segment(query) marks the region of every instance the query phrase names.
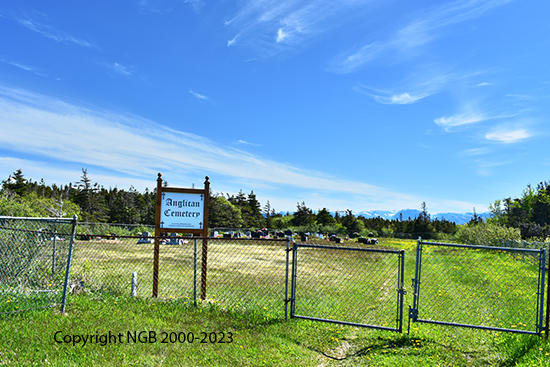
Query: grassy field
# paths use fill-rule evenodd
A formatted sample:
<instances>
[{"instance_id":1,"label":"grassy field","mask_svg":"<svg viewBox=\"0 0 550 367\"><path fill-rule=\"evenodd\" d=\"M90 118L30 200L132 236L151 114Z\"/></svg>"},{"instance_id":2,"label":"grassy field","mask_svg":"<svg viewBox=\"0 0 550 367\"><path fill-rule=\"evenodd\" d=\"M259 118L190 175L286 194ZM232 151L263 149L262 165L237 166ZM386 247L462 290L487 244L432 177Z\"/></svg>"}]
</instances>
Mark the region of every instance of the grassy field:
<instances>
[{"instance_id":1,"label":"grassy field","mask_svg":"<svg viewBox=\"0 0 550 367\"><path fill-rule=\"evenodd\" d=\"M160 299L150 299L150 275L152 271L152 244L88 241L75 248L74 275L85 283L85 292L70 296L66 315L52 309L0 315L0 365L93 365L256 366L514 366L550 366L550 347L539 337L498 332L412 323L407 334L407 306L413 303L410 281L414 276L414 257L415 241L385 240L379 247L405 250L405 317L403 334L296 319L284 320L286 243L210 242L207 301L192 302L194 255L192 244L161 247ZM397 255L302 249L298 253L296 314L382 324L394 323L397 304ZM470 258L450 255L444 264L428 261L429 249L424 259L434 272L446 269L445 282L423 283L422 298L431 301L419 310L429 316L445 317L449 310L461 310L462 305L471 302L460 290L483 293L483 289L475 281L487 287L493 276L487 266L475 266L497 259L498 273L502 287L491 285L487 296L458 316L479 320L479 309L497 308L489 321L497 324L509 315L496 312L515 302L531 301L532 295L523 294L523 283L510 284L518 273L531 287L534 264L531 260L499 254L496 258L480 251ZM137 271L140 286L137 299L129 298L131 271ZM74 335L92 335L85 344L81 341L74 344ZM102 344L103 337L111 332L111 343ZM532 323L527 314L527 321L512 321Z\"/></svg>"}]
</instances>

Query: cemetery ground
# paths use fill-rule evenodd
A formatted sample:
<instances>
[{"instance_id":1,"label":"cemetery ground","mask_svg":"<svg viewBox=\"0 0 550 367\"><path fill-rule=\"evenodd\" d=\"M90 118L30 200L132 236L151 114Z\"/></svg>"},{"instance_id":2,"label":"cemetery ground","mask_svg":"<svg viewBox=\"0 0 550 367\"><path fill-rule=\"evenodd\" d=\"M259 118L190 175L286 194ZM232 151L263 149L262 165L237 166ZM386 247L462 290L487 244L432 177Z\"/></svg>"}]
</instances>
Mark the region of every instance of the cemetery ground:
<instances>
[{"instance_id":1,"label":"cemetery ground","mask_svg":"<svg viewBox=\"0 0 550 367\"><path fill-rule=\"evenodd\" d=\"M550 366L550 347L542 337L417 323L412 323L407 334L407 317L404 318L404 333L399 333L295 319L284 320L282 296L276 309L272 305L261 302L227 308L212 300L195 304L188 297L151 299L148 288L136 298L129 297L129 289L107 292L84 292L70 296L65 315L57 309L34 310L0 316L0 365L40 365L63 366L96 365L115 366L153 366L157 365L182 366L455 366ZM405 285L409 294L406 299L405 312L412 299L410 285L414 270L414 255L415 241L386 239L380 241L380 246L406 250ZM452 297L441 297L439 306L443 309L452 309L456 300ZM118 267L98 266L103 272L116 271ZM90 264L81 269L75 269L85 273ZM90 261L96 265L101 261L97 258ZM82 340L85 334L89 336L85 345ZM89 274L87 279L91 282L94 274ZM234 261L226 263L232 267L236 265ZM510 272L520 271L511 267Z\"/></svg>"}]
</instances>

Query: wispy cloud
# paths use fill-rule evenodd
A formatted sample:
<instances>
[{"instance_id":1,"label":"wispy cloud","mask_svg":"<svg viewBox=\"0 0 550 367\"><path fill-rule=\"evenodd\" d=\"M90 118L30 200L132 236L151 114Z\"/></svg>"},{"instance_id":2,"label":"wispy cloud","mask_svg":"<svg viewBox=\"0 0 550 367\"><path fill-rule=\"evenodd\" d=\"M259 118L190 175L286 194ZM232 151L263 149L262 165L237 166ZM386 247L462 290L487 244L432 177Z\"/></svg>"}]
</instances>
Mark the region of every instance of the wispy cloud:
<instances>
[{"instance_id":1,"label":"wispy cloud","mask_svg":"<svg viewBox=\"0 0 550 367\"><path fill-rule=\"evenodd\" d=\"M237 42L238 36L239 38L240 33L236 35L230 40L228 40L227 45L229 47L233 45Z\"/></svg>"},{"instance_id":2,"label":"wispy cloud","mask_svg":"<svg viewBox=\"0 0 550 367\"><path fill-rule=\"evenodd\" d=\"M425 88L419 87L413 89L418 89L414 92L394 93L391 91L384 90L363 85L359 85L352 88L356 91L369 96L373 98L377 102L383 104L410 104L414 103L435 93L435 91L429 92Z\"/></svg>"},{"instance_id":3,"label":"wispy cloud","mask_svg":"<svg viewBox=\"0 0 550 367\"><path fill-rule=\"evenodd\" d=\"M283 30L283 28L279 28L277 32L277 36L276 41L277 43L281 42L288 36Z\"/></svg>"},{"instance_id":4,"label":"wispy cloud","mask_svg":"<svg viewBox=\"0 0 550 367\"><path fill-rule=\"evenodd\" d=\"M104 67L110 71L114 72L119 75L126 76L131 76L135 74L136 70L136 68L132 66L125 66L116 62L112 63L102 62L104 63L99 63L100 65Z\"/></svg>"},{"instance_id":5,"label":"wispy cloud","mask_svg":"<svg viewBox=\"0 0 550 367\"><path fill-rule=\"evenodd\" d=\"M461 155L466 157L477 156L485 155L489 153L489 150L486 148L473 148L471 149L465 150Z\"/></svg>"},{"instance_id":6,"label":"wispy cloud","mask_svg":"<svg viewBox=\"0 0 550 367\"><path fill-rule=\"evenodd\" d=\"M387 97L375 96L375 100L380 103L387 104L411 104L416 102L419 100L424 98L428 96L430 94L427 94L412 96L408 93L402 93L404 94L397 95L393 95L389 98Z\"/></svg>"},{"instance_id":7,"label":"wispy cloud","mask_svg":"<svg viewBox=\"0 0 550 367\"><path fill-rule=\"evenodd\" d=\"M192 96L198 99L210 102L212 103L211 99L208 97L204 95L197 93L190 89L189 92Z\"/></svg>"},{"instance_id":8,"label":"wispy cloud","mask_svg":"<svg viewBox=\"0 0 550 367\"><path fill-rule=\"evenodd\" d=\"M476 171L478 175L482 176L487 177L493 176L495 173L495 169L499 167L506 166L515 163L511 160L496 161L478 158L473 163L473 167Z\"/></svg>"},{"instance_id":9,"label":"wispy cloud","mask_svg":"<svg viewBox=\"0 0 550 367\"><path fill-rule=\"evenodd\" d=\"M512 130L505 128L501 128L499 127L493 131L486 134L485 138L489 140L496 141L504 143L513 143L522 140L527 139L533 135L525 129Z\"/></svg>"},{"instance_id":10,"label":"wispy cloud","mask_svg":"<svg viewBox=\"0 0 550 367\"><path fill-rule=\"evenodd\" d=\"M437 39L445 36L444 31L446 27L474 18L481 16L487 12L512 0L472 0L468 1L459 1L429 9L419 16L413 21L398 29L394 30L392 35L384 40L372 40L361 46L357 46L334 57L328 70L338 73L349 73L354 71L378 57L393 58L398 54L400 59L405 55L409 55L414 50Z\"/></svg>"},{"instance_id":11,"label":"wispy cloud","mask_svg":"<svg viewBox=\"0 0 550 367\"><path fill-rule=\"evenodd\" d=\"M373 97L376 102L384 104L411 104L437 93L451 85L459 84L480 74L480 71L467 72L463 71L459 72L450 72L439 70L441 68L431 67L424 67L422 71L414 72L396 86L385 89L376 88L360 84L353 89L356 91Z\"/></svg>"},{"instance_id":12,"label":"wispy cloud","mask_svg":"<svg viewBox=\"0 0 550 367\"><path fill-rule=\"evenodd\" d=\"M6 58L2 57L1 59L0 57L0 62L2 62L6 64L11 65L20 69L33 73L38 76L47 77L47 74L34 67L29 66L23 63L19 62Z\"/></svg>"},{"instance_id":13,"label":"wispy cloud","mask_svg":"<svg viewBox=\"0 0 550 367\"><path fill-rule=\"evenodd\" d=\"M293 46L300 45L331 29L340 25L348 18L342 15L359 9L365 9L366 2L362 1L302 0L288 0L283 2L267 0L244 0L239 4L239 8L232 14L228 15L224 24L231 32L240 34L239 44L254 50L263 55L271 55ZM227 45L234 45L237 39L232 38Z\"/></svg>"},{"instance_id":14,"label":"wispy cloud","mask_svg":"<svg viewBox=\"0 0 550 367\"><path fill-rule=\"evenodd\" d=\"M200 10L204 5L204 1L202 0L183 0L183 2L188 4L192 6L195 10L196 11Z\"/></svg>"},{"instance_id":15,"label":"wispy cloud","mask_svg":"<svg viewBox=\"0 0 550 367\"><path fill-rule=\"evenodd\" d=\"M471 124L486 120L487 118L486 116L480 113L473 113L471 114L462 114L450 116L448 117L444 116L440 118L435 119L434 122L438 125L442 127L447 131L454 127Z\"/></svg>"},{"instance_id":16,"label":"wispy cloud","mask_svg":"<svg viewBox=\"0 0 550 367\"><path fill-rule=\"evenodd\" d=\"M65 32L61 31L55 29L51 26L37 22L29 18L16 18L17 22L23 26L30 30L38 33L49 39L53 40L57 42L62 42L73 43L79 46L90 48L96 47L91 43L81 38L76 37Z\"/></svg>"},{"instance_id":17,"label":"wispy cloud","mask_svg":"<svg viewBox=\"0 0 550 367\"><path fill-rule=\"evenodd\" d=\"M63 162L81 165L85 167L96 167L142 179L146 177L156 177L156 173L170 171L172 175L206 173L282 187L292 187L311 192L337 192L379 202L385 199L413 202L419 199L365 183L340 179L321 172L298 168L289 164L268 160L241 150L223 147L213 141L200 136L170 129L149 120L97 110L93 111L28 91L0 86L0 122L3 132L0 136L0 145L5 149L36 156L43 160Z\"/></svg>"},{"instance_id":18,"label":"wispy cloud","mask_svg":"<svg viewBox=\"0 0 550 367\"><path fill-rule=\"evenodd\" d=\"M261 146L261 144L253 143L248 142L244 140L238 140L238 142L237 143L241 145L247 145L257 147Z\"/></svg>"}]
</instances>

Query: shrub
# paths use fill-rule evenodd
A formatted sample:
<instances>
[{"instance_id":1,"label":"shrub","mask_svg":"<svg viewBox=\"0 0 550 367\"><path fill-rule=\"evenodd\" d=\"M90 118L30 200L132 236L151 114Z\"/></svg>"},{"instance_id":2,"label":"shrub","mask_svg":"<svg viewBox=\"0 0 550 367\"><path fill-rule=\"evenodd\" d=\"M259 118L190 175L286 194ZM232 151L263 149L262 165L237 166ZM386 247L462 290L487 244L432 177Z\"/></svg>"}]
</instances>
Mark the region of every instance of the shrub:
<instances>
[{"instance_id":1,"label":"shrub","mask_svg":"<svg viewBox=\"0 0 550 367\"><path fill-rule=\"evenodd\" d=\"M455 236L455 240L460 243L473 245L490 246L502 246L503 242L510 240L514 240L521 241L521 234L519 228L512 228L496 224L492 224L483 222L476 225L463 225L459 227Z\"/></svg>"}]
</instances>

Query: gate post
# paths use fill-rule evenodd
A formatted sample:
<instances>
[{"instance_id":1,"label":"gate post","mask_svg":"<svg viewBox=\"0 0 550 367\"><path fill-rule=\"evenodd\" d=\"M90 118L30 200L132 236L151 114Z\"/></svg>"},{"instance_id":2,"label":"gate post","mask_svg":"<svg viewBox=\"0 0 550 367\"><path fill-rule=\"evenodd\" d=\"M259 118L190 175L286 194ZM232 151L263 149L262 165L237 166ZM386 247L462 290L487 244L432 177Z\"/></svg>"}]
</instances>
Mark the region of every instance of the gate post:
<instances>
[{"instance_id":1,"label":"gate post","mask_svg":"<svg viewBox=\"0 0 550 367\"><path fill-rule=\"evenodd\" d=\"M293 241L292 253L293 251L292 262L291 284L291 293L290 304L291 302L290 311L290 317L293 318L295 313L295 301L296 283L296 279L297 257L297 244Z\"/></svg>"},{"instance_id":2,"label":"gate post","mask_svg":"<svg viewBox=\"0 0 550 367\"><path fill-rule=\"evenodd\" d=\"M416 257L415 272L415 277L416 278L412 279L414 292L413 297L413 307L409 311L409 319L412 319L413 322L416 322L418 315L419 292L420 286L421 257L422 255L422 240L419 236L417 243Z\"/></svg>"},{"instance_id":3,"label":"gate post","mask_svg":"<svg viewBox=\"0 0 550 367\"><path fill-rule=\"evenodd\" d=\"M544 329L543 325L544 305L544 298L545 294L544 290L546 263L546 257L545 248L541 248L541 253L540 255L542 258L540 262L541 266L541 287L540 291L541 295L540 305L539 312L540 310L539 327L540 328L539 332L542 333Z\"/></svg>"},{"instance_id":4,"label":"gate post","mask_svg":"<svg viewBox=\"0 0 550 367\"><path fill-rule=\"evenodd\" d=\"M288 318L288 304L289 300L288 295L289 267L289 252L291 251L290 246L290 239L287 239L286 252L286 259L285 280L285 296L284 300L285 306L285 320L289 319Z\"/></svg>"},{"instance_id":5,"label":"gate post","mask_svg":"<svg viewBox=\"0 0 550 367\"><path fill-rule=\"evenodd\" d=\"M405 250L401 250L398 256L399 269L398 272L398 313L397 326L398 332L402 333L403 317L403 310L404 296L406 292L404 288L404 270L405 254Z\"/></svg>"},{"instance_id":6,"label":"gate post","mask_svg":"<svg viewBox=\"0 0 550 367\"><path fill-rule=\"evenodd\" d=\"M73 255L74 241L76 234L77 219L77 215L74 215L72 221L72 231L69 246L66 268L63 290L61 309L61 313L65 313L66 302L68 287L70 272L72 256Z\"/></svg>"},{"instance_id":7,"label":"gate post","mask_svg":"<svg viewBox=\"0 0 550 367\"><path fill-rule=\"evenodd\" d=\"M547 300L546 309L546 313L545 332L546 330L545 337L546 342L548 340L550 329L549 331L550 325L550 245L549 243L548 256L549 259L547 263L545 258L544 263L544 264L548 264L547 268L546 268L548 273L547 288L546 296Z\"/></svg>"}]
</instances>

